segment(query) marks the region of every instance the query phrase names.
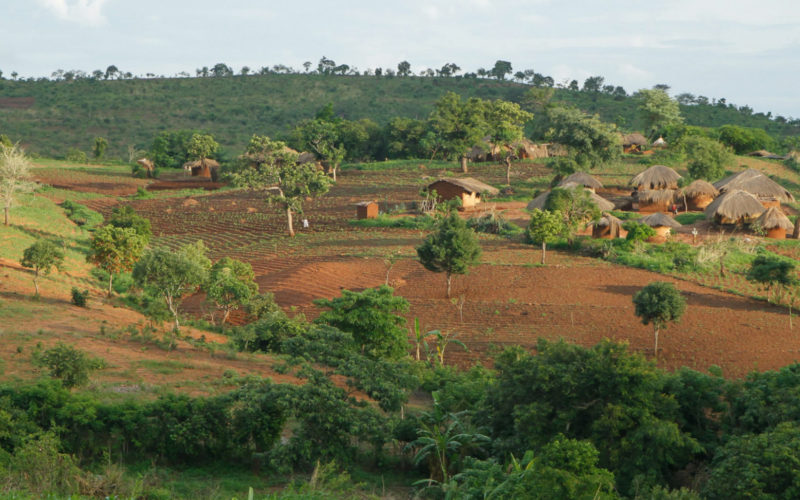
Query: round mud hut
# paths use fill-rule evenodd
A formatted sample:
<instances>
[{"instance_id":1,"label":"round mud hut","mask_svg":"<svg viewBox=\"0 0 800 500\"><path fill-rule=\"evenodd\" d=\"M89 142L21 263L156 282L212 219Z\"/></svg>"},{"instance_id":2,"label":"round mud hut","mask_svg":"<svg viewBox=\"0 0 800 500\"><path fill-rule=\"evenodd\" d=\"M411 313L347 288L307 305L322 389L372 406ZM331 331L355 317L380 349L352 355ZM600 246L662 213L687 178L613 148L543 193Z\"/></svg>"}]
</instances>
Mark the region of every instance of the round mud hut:
<instances>
[{"instance_id":1,"label":"round mud hut","mask_svg":"<svg viewBox=\"0 0 800 500\"><path fill-rule=\"evenodd\" d=\"M707 218L713 218L717 224L734 225L739 225L748 224L752 222L766 210L755 196L747 192L739 190L734 190L722 194L711 203L705 210L705 214Z\"/></svg>"},{"instance_id":2,"label":"round mud hut","mask_svg":"<svg viewBox=\"0 0 800 500\"><path fill-rule=\"evenodd\" d=\"M658 189L656 190L638 190L633 194L634 206L641 212L666 212L671 211L671 206L675 203L677 191L670 189Z\"/></svg>"},{"instance_id":3,"label":"round mud hut","mask_svg":"<svg viewBox=\"0 0 800 500\"><path fill-rule=\"evenodd\" d=\"M754 224L758 225L766 231L766 237L774 239L785 239L787 232L792 230L794 226L785 214L777 207L770 207L755 220Z\"/></svg>"},{"instance_id":4,"label":"round mud hut","mask_svg":"<svg viewBox=\"0 0 800 500\"><path fill-rule=\"evenodd\" d=\"M673 169L663 165L655 165L633 177L630 184L636 187L637 190L659 190L670 189L674 190L678 188L678 182L682 177Z\"/></svg>"},{"instance_id":5,"label":"round mud hut","mask_svg":"<svg viewBox=\"0 0 800 500\"><path fill-rule=\"evenodd\" d=\"M582 186L594 192L603 187L602 183L592 176L584 172L575 172L562 180L558 185L559 188L569 184L573 184Z\"/></svg>"},{"instance_id":6,"label":"round mud hut","mask_svg":"<svg viewBox=\"0 0 800 500\"><path fill-rule=\"evenodd\" d=\"M683 199L685 210L702 211L719 195L719 190L712 184L704 180L698 179L682 189L680 193Z\"/></svg>"},{"instance_id":7,"label":"round mud hut","mask_svg":"<svg viewBox=\"0 0 800 500\"><path fill-rule=\"evenodd\" d=\"M620 237L621 231L622 221L613 215L608 214L604 214L600 219L593 224L592 233L592 238L599 239L614 239Z\"/></svg>"},{"instance_id":8,"label":"round mud hut","mask_svg":"<svg viewBox=\"0 0 800 500\"><path fill-rule=\"evenodd\" d=\"M631 133L622 137L622 144L624 153L641 153L648 144L647 138L643 135L639 133Z\"/></svg>"},{"instance_id":9,"label":"round mud hut","mask_svg":"<svg viewBox=\"0 0 800 500\"><path fill-rule=\"evenodd\" d=\"M212 171L218 171L220 164L215 160L207 158L203 158L198 160L188 162L184 164L184 170L190 170L192 176L207 178L211 179L212 177L216 177L216 172L212 173Z\"/></svg>"},{"instance_id":10,"label":"round mud hut","mask_svg":"<svg viewBox=\"0 0 800 500\"><path fill-rule=\"evenodd\" d=\"M651 227L655 230L657 236L666 237L670 234L671 229L681 227L682 225L669 216L664 213L658 212L644 217L639 220L640 223L645 224Z\"/></svg>"}]
</instances>

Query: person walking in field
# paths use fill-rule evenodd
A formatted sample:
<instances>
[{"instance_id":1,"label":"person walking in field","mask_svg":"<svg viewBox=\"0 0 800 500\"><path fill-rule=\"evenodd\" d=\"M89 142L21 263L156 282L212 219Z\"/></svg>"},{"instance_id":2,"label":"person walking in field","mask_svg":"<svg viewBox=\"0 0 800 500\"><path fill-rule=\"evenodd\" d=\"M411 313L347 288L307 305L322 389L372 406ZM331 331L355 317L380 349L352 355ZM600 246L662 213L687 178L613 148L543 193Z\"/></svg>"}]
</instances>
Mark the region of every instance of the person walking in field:
<instances>
[{"instance_id":1,"label":"person walking in field","mask_svg":"<svg viewBox=\"0 0 800 500\"><path fill-rule=\"evenodd\" d=\"M309 222L307 218L303 218L302 224L304 229L308 229L309 227Z\"/></svg>"}]
</instances>

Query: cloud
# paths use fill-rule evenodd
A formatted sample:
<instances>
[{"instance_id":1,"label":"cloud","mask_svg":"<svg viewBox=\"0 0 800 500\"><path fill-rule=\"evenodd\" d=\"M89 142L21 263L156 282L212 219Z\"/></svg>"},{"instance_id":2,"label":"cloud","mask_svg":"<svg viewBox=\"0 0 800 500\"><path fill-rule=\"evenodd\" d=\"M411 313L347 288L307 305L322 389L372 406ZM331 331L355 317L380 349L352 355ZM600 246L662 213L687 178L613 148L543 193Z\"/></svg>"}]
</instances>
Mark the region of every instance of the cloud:
<instances>
[{"instance_id":1,"label":"cloud","mask_svg":"<svg viewBox=\"0 0 800 500\"><path fill-rule=\"evenodd\" d=\"M89 26L97 26L105 23L106 19L102 12L102 9L107 0L38 0L41 5L57 17L63 20Z\"/></svg>"}]
</instances>

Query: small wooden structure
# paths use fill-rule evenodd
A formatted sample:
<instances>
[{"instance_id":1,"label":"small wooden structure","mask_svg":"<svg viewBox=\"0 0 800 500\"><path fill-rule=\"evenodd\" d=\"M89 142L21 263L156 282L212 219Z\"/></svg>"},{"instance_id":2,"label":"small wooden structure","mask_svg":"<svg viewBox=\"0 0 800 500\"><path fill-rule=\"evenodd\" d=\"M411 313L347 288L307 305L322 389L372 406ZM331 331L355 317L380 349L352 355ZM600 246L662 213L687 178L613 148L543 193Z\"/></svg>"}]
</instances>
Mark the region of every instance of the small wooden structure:
<instances>
[{"instance_id":1,"label":"small wooden structure","mask_svg":"<svg viewBox=\"0 0 800 500\"><path fill-rule=\"evenodd\" d=\"M592 176L584 172L575 172L562 180L558 185L559 188L571 183L582 186L594 192L603 187L602 183Z\"/></svg>"},{"instance_id":2,"label":"small wooden structure","mask_svg":"<svg viewBox=\"0 0 800 500\"><path fill-rule=\"evenodd\" d=\"M593 224L592 237L596 239L611 239L620 238L622 221L610 214L605 214L600 219Z\"/></svg>"},{"instance_id":3,"label":"small wooden structure","mask_svg":"<svg viewBox=\"0 0 800 500\"><path fill-rule=\"evenodd\" d=\"M721 224L738 224L736 225L748 224L753 221L766 210L755 196L747 192L740 190L732 190L721 195L717 198L706 208L705 213L706 217L714 219L716 223Z\"/></svg>"},{"instance_id":4,"label":"small wooden structure","mask_svg":"<svg viewBox=\"0 0 800 500\"><path fill-rule=\"evenodd\" d=\"M780 209L776 207L771 207L759 216L754 223L759 225L767 232L766 236L769 238L778 239L785 239L787 231L791 231L794 227L792 223Z\"/></svg>"},{"instance_id":5,"label":"small wooden structure","mask_svg":"<svg viewBox=\"0 0 800 500\"><path fill-rule=\"evenodd\" d=\"M666 212L670 211L676 200L676 191L672 189L659 189L655 190L637 190L634 194L634 206L641 212Z\"/></svg>"},{"instance_id":6,"label":"small wooden structure","mask_svg":"<svg viewBox=\"0 0 800 500\"><path fill-rule=\"evenodd\" d=\"M680 193L683 199L686 210L702 211L719 195L719 191L710 183L704 180L698 179L682 189Z\"/></svg>"},{"instance_id":7,"label":"small wooden structure","mask_svg":"<svg viewBox=\"0 0 800 500\"><path fill-rule=\"evenodd\" d=\"M683 226L665 213L657 212L640 219L639 222L652 227L655 231L657 236L665 237L669 235L672 228L677 228Z\"/></svg>"},{"instance_id":8,"label":"small wooden structure","mask_svg":"<svg viewBox=\"0 0 800 500\"><path fill-rule=\"evenodd\" d=\"M494 195L499 194L499 189L472 178L468 177L466 178L451 178L439 179L428 186L429 191L435 190L440 201L459 198L464 208L472 207L481 202L483 193Z\"/></svg>"},{"instance_id":9,"label":"small wooden structure","mask_svg":"<svg viewBox=\"0 0 800 500\"><path fill-rule=\"evenodd\" d=\"M212 178L212 170L216 170L219 168L220 164L215 160L207 158L203 158L198 160L188 162L183 165L185 170L190 170L192 176L208 178Z\"/></svg>"},{"instance_id":10,"label":"small wooden structure","mask_svg":"<svg viewBox=\"0 0 800 500\"><path fill-rule=\"evenodd\" d=\"M622 137L622 144L624 153L642 153L643 149L648 145L648 141L642 134L638 133L631 133Z\"/></svg>"},{"instance_id":11,"label":"small wooden structure","mask_svg":"<svg viewBox=\"0 0 800 500\"><path fill-rule=\"evenodd\" d=\"M370 219L377 218L379 213L379 206L377 202L371 201L365 201L356 204L357 210L357 219Z\"/></svg>"},{"instance_id":12,"label":"small wooden structure","mask_svg":"<svg viewBox=\"0 0 800 500\"><path fill-rule=\"evenodd\" d=\"M678 189L678 180L682 178L675 170L663 165L654 165L634 176L630 182L631 185L635 186L637 190Z\"/></svg>"}]
</instances>

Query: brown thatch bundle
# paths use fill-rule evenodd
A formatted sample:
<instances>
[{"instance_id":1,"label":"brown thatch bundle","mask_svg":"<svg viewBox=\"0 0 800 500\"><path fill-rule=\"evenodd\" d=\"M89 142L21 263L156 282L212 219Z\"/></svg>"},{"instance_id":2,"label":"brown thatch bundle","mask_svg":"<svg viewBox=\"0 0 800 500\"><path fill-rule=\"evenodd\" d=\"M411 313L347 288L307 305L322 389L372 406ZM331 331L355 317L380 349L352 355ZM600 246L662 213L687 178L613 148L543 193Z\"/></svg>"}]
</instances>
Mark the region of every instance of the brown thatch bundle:
<instances>
[{"instance_id":1,"label":"brown thatch bundle","mask_svg":"<svg viewBox=\"0 0 800 500\"><path fill-rule=\"evenodd\" d=\"M577 185L581 185L593 189L598 189L603 187L602 183L601 183L595 178L587 173L583 172L575 172L564 179L560 182L558 186L561 187L569 183L573 183Z\"/></svg>"},{"instance_id":2,"label":"brown thatch bundle","mask_svg":"<svg viewBox=\"0 0 800 500\"><path fill-rule=\"evenodd\" d=\"M638 189L647 189L651 190L664 189L677 189L678 185L678 180L682 178L675 170L663 165L655 165L638 174L631 180L631 184L638 187Z\"/></svg>"},{"instance_id":3,"label":"brown thatch bundle","mask_svg":"<svg viewBox=\"0 0 800 500\"><path fill-rule=\"evenodd\" d=\"M630 133L632 134L624 135L622 140L623 146L630 146L634 145L639 146L644 146L648 144L648 140L640 133Z\"/></svg>"},{"instance_id":4,"label":"brown thatch bundle","mask_svg":"<svg viewBox=\"0 0 800 500\"><path fill-rule=\"evenodd\" d=\"M734 190L723 194L708 206L704 212L707 217L714 217L725 223L733 223L756 218L766 210L755 196L747 192L739 190Z\"/></svg>"},{"instance_id":5,"label":"brown thatch bundle","mask_svg":"<svg viewBox=\"0 0 800 500\"><path fill-rule=\"evenodd\" d=\"M755 170L750 169L743 172L737 177L731 179L719 189L722 193L734 190L740 190L745 191L761 199L768 200L776 200L785 203L790 203L795 201L794 196L787 190L765 175Z\"/></svg>"},{"instance_id":6,"label":"brown thatch bundle","mask_svg":"<svg viewBox=\"0 0 800 500\"><path fill-rule=\"evenodd\" d=\"M671 217L661 212L657 212L640 219L639 218L639 222L655 228L661 227L665 227L674 228L682 227L682 225L676 221Z\"/></svg>"},{"instance_id":7,"label":"brown thatch bundle","mask_svg":"<svg viewBox=\"0 0 800 500\"><path fill-rule=\"evenodd\" d=\"M681 195L691 198L699 196L704 196L715 197L719 195L719 190L712 184L704 180L699 179L692 182L681 190Z\"/></svg>"},{"instance_id":8,"label":"brown thatch bundle","mask_svg":"<svg viewBox=\"0 0 800 500\"><path fill-rule=\"evenodd\" d=\"M675 201L676 195L676 191L672 189L660 189L650 190L644 189L646 190L639 190L636 194L639 202L647 204L668 203Z\"/></svg>"},{"instance_id":9,"label":"brown thatch bundle","mask_svg":"<svg viewBox=\"0 0 800 500\"><path fill-rule=\"evenodd\" d=\"M761 214L755 222L765 229L770 230L768 229L780 228L786 230L791 230L795 227L785 214L777 207L771 207Z\"/></svg>"}]
</instances>

